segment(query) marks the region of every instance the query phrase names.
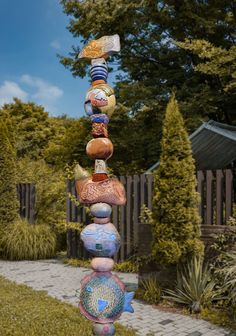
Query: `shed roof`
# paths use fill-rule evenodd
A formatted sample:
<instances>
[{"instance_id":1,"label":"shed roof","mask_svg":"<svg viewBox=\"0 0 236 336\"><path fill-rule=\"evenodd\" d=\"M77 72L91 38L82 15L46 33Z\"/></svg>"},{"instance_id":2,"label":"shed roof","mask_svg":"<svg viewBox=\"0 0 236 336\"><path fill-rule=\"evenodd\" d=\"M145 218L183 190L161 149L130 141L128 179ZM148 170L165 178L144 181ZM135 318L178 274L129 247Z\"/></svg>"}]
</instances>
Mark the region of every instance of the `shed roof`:
<instances>
[{"instance_id":1,"label":"shed roof","mask_svg":"<svg viewBox=\"0 0 236 336\"><path fill-rule=\"evenodd\" d=\"M204 123L194 132L190 135L189 139L191 140L193 155L198 170L215 169L220 169L224 168L236 159L236 127L220 123L211 120ZM159 161L156 163L145 172L150 173L158 167Z\"/></svg>"}]
</instances>

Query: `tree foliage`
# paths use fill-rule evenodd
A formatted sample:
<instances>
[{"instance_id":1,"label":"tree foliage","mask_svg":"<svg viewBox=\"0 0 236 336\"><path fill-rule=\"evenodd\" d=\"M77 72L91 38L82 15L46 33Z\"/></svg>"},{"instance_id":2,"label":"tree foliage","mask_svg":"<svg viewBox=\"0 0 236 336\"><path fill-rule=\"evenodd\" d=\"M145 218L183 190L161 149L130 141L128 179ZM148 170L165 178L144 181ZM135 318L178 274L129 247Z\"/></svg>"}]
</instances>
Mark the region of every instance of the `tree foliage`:
<instances>
[{"instance_id":1,"label":"tree foliage","mask_svg":"<svg viewBox=\"0 0 236 336\"><path fill-rule=\"evenodd\" d=\"M113 58L113 67L120 71L116 90L119 102L127 108L128 113L134 115L148 109L150 113L144 113L140 119L140 129L152 115L153 122L149 130L148 147L145 140L143 145L149 151L149 145L153 144L155 134L157 143L160 138L161 123L164 109L170 93L174 87L189 129L192 129L199 125L203 118L212 118L216 120L231 123L235 121L233 110L236 98L231 95L224 95L224 99L219 97L221 84L217 78L207 76L203 73L195 72L194 68L201 60L196 56L177 46L173 41L183 42L186 38L191 39L204 39L216 46L228 50L235 45L236 37L236 3L232 0L196 0L192 1L184 0L140 0L133 2L126 0L93 1L60 0L64 11L70 18L69 31L80 41L80 46L74 46L69 56L61 57L61 62L76 76L84 76L88 62L84 61L79 61L77 57L82 45L91 39L116 33L120 34L121 42L121 52ZM158 123L155 119L155 113L158 113Z\"/></svg>"},{"instance_id":2,"label":"tree foliage","mask_svg":"<svg viewBox=\"0 0 236 336\"><path fill-rule=\"evenodd\" d=\"M203 62L198 64L194 67L195 70L208 75L218 78L221 84L221 94L227 101L223 92L236 95L236 46L234 45L228 49L220 47L216 47L212 44L205 40L187 40L176 44L188 51L198 56Z\"/></svg>"},{"instance_id":3,"label":"tree foliage","mask_svg":"<svg viewBox=\"0 0 236 336\"><path fill-rule=\"evenodd\" d=\"M24 103L20 99L15 98L13 103L5 104L0 110L0 117L6 117L10 119L14 130L16 146L17 153L17 157L21 157L28 156L32 158L32 159L36 159L41 156L42 150L47 144L49 140L53 135L53 129L50 124L47 111L46 113L43 107L32 102Z\"/></svg>"},{"instance_id":4,"label":"tree foliage","mask_svg":"<svg viewBox=\"0 0 236 336\"><path fill-rule=\"evenodd\" d=\"M163 128L163 135L161 143L161 149L162 149L159 167L154 175L153 219L153 254L157 262L164 265L177 263L181 259L190 254L197 254L202 252L202 244L199 239L200 237L200 218L198 212L198 195L196 191L196 182L194 161L192 157L191 147L188 135L185 129L183 119L178 107L177 101L172 97L167 107Z\"/></svg>"},{"instance_id":5,"label":"tree foliage","mask_svg":"<svg viewBox=\"0 0 236 336\"><path fill-rule=\"evenodd\" d=\"M15 150L13 145L13 139L8 139L11 134L10 121L6 120L0 119L0 229L4 227L9 224L13 223L18 217L18 206L16 184L16 159Z\"/></svg>"}]
</instances>

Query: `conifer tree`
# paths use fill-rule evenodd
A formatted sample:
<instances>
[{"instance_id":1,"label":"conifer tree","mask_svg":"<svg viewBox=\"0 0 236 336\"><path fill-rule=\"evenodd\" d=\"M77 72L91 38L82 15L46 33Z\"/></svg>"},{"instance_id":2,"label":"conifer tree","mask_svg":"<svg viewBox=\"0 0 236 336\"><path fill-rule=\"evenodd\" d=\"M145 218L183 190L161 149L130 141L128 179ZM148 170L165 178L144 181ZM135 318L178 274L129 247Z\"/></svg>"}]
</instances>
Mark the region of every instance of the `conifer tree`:
<instances>
[{"instance_id":1,"label":"conifer tree","mask_svg":"<svg viewBox=\"0 0 236 336\"><path fill-rule=\"evenodd\" d=\"M10 121L8 120L4 121L3 118L0 122L0 228L1 230L7 225L13 222L18 216L18 204L16 186L16 165L15 167L16 153L13 144L13 139L10 139L12 133L12 129L10 125Z\"/></svg>"},{"instance_id":2,"label":"conifer tree","mask_svg":"<svg viewBox=\"0 0 236 336\"><path fill-rule=\"evenodd\" d=\"M198 195L196 191L196 182L194 160L193 160L191 147L187 132L185 129L183 119L178 107L178 103L173 95L168 104L164 121L161 148L162 149L159 168L154 174L153 224L153 254L157 262L162 265L174 264L191 254L198 254L203 252L203 245L200 239L200 219L197 208L198 202Z\"/></svg>"}]
</instances>

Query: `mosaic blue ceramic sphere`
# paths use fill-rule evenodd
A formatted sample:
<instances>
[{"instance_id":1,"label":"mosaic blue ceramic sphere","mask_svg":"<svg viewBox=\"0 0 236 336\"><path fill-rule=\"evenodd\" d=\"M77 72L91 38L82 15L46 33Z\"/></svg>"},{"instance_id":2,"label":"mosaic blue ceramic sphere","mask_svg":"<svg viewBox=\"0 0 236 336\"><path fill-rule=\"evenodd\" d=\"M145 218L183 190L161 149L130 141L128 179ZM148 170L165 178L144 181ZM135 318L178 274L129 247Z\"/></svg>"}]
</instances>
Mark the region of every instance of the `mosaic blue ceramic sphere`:
<instances>
[{"instance_id":1,"label":"mosaic blue ceramic sphere","mask_svg":"<svg viewBox=\"0 0 236 336\"><path fill-rule=\"evenodd\" d=\"M81 286L80 303L80 307L81 313L87 317L87 318L96 322L103 323L112 322L119 317L123 310L125 302L125 292L124 285L117 276L113 275L109 272L94 272L90 275L85 277L82 281Z\"/></svg>"},{"instance_id":2,"label":"mosaic blue ceramic sphere","mask_svg":"<svg viewBox=\"0 0 236 336\"><path fill-rule=\"evenodd\" d=\"M117 253L119 249L120 245L120 238L119 234L114 225L110 223L106 224L97 224L93 223L86 226L81 233L81 238L84 244L84 247L95 256L106 257L110 257Z\"/></svg>"},{"instance_id":3,"label":"mosaic blue ceramic sphere","mask_svg":"<svg viewBox=\"0 0 236 336\"><path fill-rule=\"evenodd\" d=\"M134 292L125 292L125 287L122 281L115 275L108 272L94 272L85 277L81 282L80 301L79 307L82 314L87 318L95 322L102 323L111 323L120 317L122 312L128 312L133 313L134 311L131 302L134 296Z\"/></svg>"}]
</instances>

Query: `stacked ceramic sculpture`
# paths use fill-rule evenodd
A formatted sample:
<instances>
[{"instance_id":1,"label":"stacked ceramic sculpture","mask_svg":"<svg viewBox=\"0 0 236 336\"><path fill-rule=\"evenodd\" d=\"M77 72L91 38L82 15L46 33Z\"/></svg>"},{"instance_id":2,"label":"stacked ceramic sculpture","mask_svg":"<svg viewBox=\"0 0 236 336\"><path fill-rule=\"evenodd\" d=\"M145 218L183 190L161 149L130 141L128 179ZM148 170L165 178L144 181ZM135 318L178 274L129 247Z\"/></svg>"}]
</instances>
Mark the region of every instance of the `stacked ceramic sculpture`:
<instances>
[{"instance_id":1,"label":"stacked ceramic sculpture","mask_svg":"<svg viewBox=\"0 0 236 336\"><path fill-rule=\"evenodd\" d=\"M110 218L112 210L112 205L124 205L126 201L124 186L117 179L109 177L107 173L106 162L113 154L113 143L109 140L107 127L111 116L115 108L116 101L113 89L107 84L108 70L105 58L114 53L120 51L120 43L118 34L113 36L105 36L100 39L90 42L82 51L79 56L81 58L87 58L92 60L91 70L92 86L87 92L85 104L85 110L92 123L92 133L93 139L89 141L86 148L86 152L89 157L95 161L95 170L92 176L79 166L76 167L75 175L77 191L80 203L89 204L94 223L87 225L81 233L81 238L85 247L94 257L92 260L91 265L94 272L87 276L81 281L80 302L80 309L82 314L94 322L93 331L94 335L115 335L115 328L113 322L118 319L123 311L134 312L131 303L134 293L126 293L124 285L119 278L111 273L114 263L112 257L118 252L120 245L120 236L114 225L110 222Z\"/></svg>"}]
</instances>

